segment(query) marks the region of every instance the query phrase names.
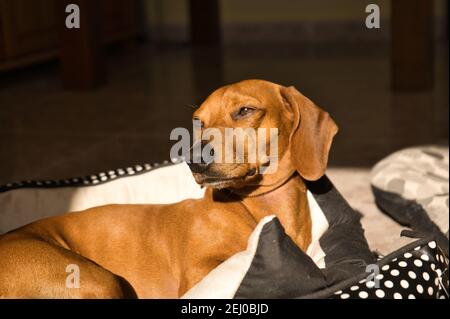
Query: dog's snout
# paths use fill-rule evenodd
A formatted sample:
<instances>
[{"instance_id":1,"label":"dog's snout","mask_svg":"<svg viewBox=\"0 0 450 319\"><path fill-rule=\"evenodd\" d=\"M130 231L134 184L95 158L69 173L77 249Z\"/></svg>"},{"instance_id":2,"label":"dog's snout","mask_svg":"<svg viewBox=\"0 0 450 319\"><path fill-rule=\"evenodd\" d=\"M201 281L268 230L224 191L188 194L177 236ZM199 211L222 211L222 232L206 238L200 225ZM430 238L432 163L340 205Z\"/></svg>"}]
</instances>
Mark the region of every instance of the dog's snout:
<instances>
[{"instance_id":1,"label":"dog's snout","mask_svg":"<svg viewBox=\"0 0 450 319\"><path fill-rule=\"evenodd\" d=\"M201 142L197 142L190 150L190 160L188 164L192 172L196 173L200 173L204 172L213 161L215 153L214 148L210 145L208 141L202 140ZM210 150L204 153L206 147Z\"/></svg>"}]
</instances>

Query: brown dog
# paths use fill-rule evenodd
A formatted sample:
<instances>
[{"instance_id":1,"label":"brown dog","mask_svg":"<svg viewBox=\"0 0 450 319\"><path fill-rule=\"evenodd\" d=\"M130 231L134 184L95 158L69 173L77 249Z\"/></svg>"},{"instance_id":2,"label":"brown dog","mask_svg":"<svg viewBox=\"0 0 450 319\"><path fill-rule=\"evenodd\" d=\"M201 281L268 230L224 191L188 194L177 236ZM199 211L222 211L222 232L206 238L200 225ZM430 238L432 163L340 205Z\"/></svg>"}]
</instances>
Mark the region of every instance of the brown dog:
<instances>
[{"instance_id":1,"label":"brown dog","mask_svg":"<svg viewBox=\"0 0 450 319\"><path fill-rule=\"evenodd\" d=\"M316 180L325 173L330 145L338 127L328 115L292 87L288 88L261 80L249 80L217 89L195 113L194 117L202 122L204 131L210 128L278 128L278 168L274 174L259 174L261 163L209 164L190 164L197 182L208 187L202 200L189 200L167 205L109 205L41 220L4 235L0 237L0 297L85 298L114 298L127 297L154 298L179 298L214 268L234 254L245 249L249 236L260 219L275 212L288 234L301 249L306 250L311 240L311 221L303 179ZM78 265L80 270L80 288L66 288L66 267L70 264Z\"/></svg>"}]
</instances>

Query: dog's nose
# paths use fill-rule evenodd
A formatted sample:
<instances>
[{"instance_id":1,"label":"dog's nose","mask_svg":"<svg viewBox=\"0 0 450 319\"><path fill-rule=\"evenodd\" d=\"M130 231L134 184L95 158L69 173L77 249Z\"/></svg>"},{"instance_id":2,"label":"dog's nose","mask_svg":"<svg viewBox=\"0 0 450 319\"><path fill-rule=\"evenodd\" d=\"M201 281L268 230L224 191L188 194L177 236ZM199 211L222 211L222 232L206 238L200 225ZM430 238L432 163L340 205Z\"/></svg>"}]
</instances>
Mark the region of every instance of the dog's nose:
<instances>
[{"instance_id":1,"label":"dog's nose","mask_svg":"<svg viewBox=\"0 0 450 319\"><path fill-rule=\"evenodd\" d=\"M208 165L209 164L201 163L188 163L188 165L190 169L193 173L201 173L205 171L207 169Z\"/></svg>"},{"instance_id":2,"label":"dog's nose","mask_svg":"<svg viewBox=\"0 0 450 319\"><path fill-rule=\"evenodd\" d=\"M198 146L198 144L191 148L190 153L190 162L189 160L188 165L193 173L200 173L204 172L213 161L214 156L215 154L214 150L210 145L209 155L206 159L204 156L202 156L204 148L208 145L209 141L202 140Z\"/></svg>"}]
</instances>

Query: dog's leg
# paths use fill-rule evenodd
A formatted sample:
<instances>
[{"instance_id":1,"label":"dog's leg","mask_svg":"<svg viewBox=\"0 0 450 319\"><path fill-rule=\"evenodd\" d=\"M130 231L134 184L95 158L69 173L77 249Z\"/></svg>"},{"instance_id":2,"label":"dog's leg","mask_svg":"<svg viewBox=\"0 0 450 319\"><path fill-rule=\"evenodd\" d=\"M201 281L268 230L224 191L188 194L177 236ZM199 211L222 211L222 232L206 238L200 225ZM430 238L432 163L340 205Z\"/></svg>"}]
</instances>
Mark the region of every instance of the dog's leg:
<instances>
[{"instance_id":1,"label":"dog's leg","mask_svg":"<svg viewBox=\"0 0 450 319\"><path fill-rule=\"evenodd\" d=\"M91 261L79 255L56 244L50 243L45 240L18 233L20 234L8 234L0 237L0 297L7 298L135 298L136 294L130 284L122 278L112 273ZM76 278L72 276L80 276Z\"/></svg>"}]
</instances>

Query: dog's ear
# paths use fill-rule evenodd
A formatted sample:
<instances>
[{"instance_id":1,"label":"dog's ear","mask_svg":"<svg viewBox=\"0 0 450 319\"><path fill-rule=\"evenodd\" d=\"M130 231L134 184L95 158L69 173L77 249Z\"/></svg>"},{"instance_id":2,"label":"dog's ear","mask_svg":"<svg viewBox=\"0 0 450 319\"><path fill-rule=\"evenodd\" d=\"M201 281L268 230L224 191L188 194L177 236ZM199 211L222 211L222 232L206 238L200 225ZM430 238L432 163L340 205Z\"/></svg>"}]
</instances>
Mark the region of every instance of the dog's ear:
<instances>
[{"instance_id":1,"label":"dog's ear","mask_svg":"<svg viewBox=\"0 0 450 319\"><path fill-rule=\"evenodd\" d=\"M292 129L290 135L290 149L291 161L295 168L304 179L313 181L318 179L324 175L327 165L329 152L334 135L338 132L338 127L328 113L322 110L306 97L301 94L298 90L292 87L281 87L281 95L290 117L292 117Z\"/></svg>"}]
</instances>

